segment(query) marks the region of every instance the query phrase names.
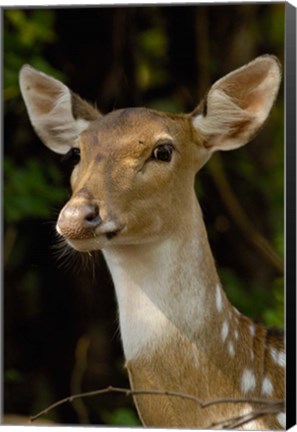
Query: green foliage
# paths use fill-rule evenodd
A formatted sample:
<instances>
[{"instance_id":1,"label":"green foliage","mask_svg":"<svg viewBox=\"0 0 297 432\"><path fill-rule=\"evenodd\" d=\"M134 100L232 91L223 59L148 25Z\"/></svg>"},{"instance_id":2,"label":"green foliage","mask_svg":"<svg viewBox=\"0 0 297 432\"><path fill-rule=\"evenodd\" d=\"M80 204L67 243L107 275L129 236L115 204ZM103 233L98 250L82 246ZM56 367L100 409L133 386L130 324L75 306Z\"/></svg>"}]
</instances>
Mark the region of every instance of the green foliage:
<instances>
[{"instance_id":1,"label":"green foliage","mask_svg":"<svg viewBox=\"0 0 297 432\"><path fill-rule=\"evenodd\" d=\"M137 58L136 74L139 87L145 89L163 84L170 79L165 67L167 47L167 36L164 27L154 27L146 30L139 34L137 42L137 53L136 60Z\"/></svg>"},{"instance_id":2,"label":"green foliage","mask_svg":"<svg viewBox=\"0 0 297 432\"><path fill-rule=\"evenodd\" d=\"M23 64L30 63L31 65L59 78L63 78L63 75L52 67L44 57L42 52L45 44L54 43L56 36L53 29L54 25L54 12L44 9L28 11L17 9L11 9L4 12L5 23L4 34L4 100L7 101L19 95L18 77L19 71Z\"/></svg>"},{"instance_id":3,"label":"green foliage","mask_svg":"<svg viewBox=\"0 0 297 432\"><path fill-rule=\"evenodd\" d=\"M4 381L8 383L19 383L23 381L24 377L22 373L18 370L11 368L12 369L7 369L4 374Z\"/></svg>"},{"instance_id":4,"label":"green foliage","mask_svg":"<svg viewBox=\"0 0 297 432\"><path fill-rule=\"evenodd\" d=\"M284 43L284 31L285 13L285 9L283 4L279 4L270 9L265 18L264 24L267 30L271 33L270 37L272 42L278 47L282 48Z\"/></svg>"},{"instance_id":5,"label":"green foliage","mask_svg":"<svg viewBox=\"0 0 297 432\"><path fill-rule=\"evenodd\" d=\"M245 282L237 276L235 272L229 269L221 268L220 271L220 275L224 288L231 303L242 313L252 318L260 320L267 326L274 326L280 328L284 328L284 302L283 298L284 290L284 283L283 278L277 278L270 290L260 284Z\"/></svg>"},{"instance_id":6,"label":"green foliage","mask_svg":"<svg viewBox=\"0 0 297 432\"><path fill-rule=\"evenodd\" d=\"M65 199L65 193L61 188L61 173L55 165L49 164L45 166L41 165L40 161L33 159L28 160L23 167L18 166L11 158L6 157L4 161L4 202L5 200L4 215L7 223L17 223L26 218L50 218L52 215L52 208Z\"/></svg>"},{"instance_id":7,"label":"green foliage","mask_svg":"<svg viewBox=\"0 0 297 432\"><path fill-rule=\"evenodd\" d=\"M105 412L101 414L103 419L105 423L110 425L113 426L138 426L141 424L138 418L137 418L132 410L128 408L119 408L109 412Z\"/></svg>"},{"instance_id":8,"label":"green foliage","mask_svg":"<svg viewBox=\"0 0 297 432\"><path fill-rule=\"evenodd\" d=\"M55 38L55 34L52 29L53 25L53 20L54 16L50 11L42 10L33 10L29 19L25 11L21 10L6 10L6 18L15 29L18 32L20 41L23 45L31 47L37 43L37 44L41 45L45 42L52 42Z\"/></svg>"},{"instance_id":9,"label":"green foliage","mask_svg":"<svg viewBox=\"0 0 297 432\"><path fill-rule=\"evenodd\" d=\"M265 323L269 326L280 328L284 328L284 312L285 308L284 299L284 282L283 278L277 278L274 282L271 293L273 301L272 307L267 306L263 312L263 318Z\"/></svg>"}]
</instances>

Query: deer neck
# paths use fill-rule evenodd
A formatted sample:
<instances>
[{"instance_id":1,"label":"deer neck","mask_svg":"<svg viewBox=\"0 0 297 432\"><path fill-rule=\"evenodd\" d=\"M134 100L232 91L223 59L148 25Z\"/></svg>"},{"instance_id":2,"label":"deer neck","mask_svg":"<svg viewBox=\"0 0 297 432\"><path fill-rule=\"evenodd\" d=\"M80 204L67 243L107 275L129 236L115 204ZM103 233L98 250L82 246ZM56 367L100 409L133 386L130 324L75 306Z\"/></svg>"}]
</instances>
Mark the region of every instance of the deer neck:
<instances>
[{"instance_id":1,"label":"deer neck","mask_svg":"<svg viewBox=\"0 0 297 432\"><path fill-rule=\"evenodd\" d=\"M215 324L212 318L216 310L221 308L224 302L225 313L235 313L229 304L220 286L213 258L210 249L204 224L202 220L201 212L198 202L193 200L193 204L187 221L169 238L141 245L115 247L105 250L104 254L114 282L119 306L120 327L125 355L128 360L153 353L161 343L168 342L173 338L180 337L197 342L202 346L206 328L213 333ZM205 345L205 349L209 349L209 340Z\"/></svg>"},{"instance_id":2,"label":"deer neck","mask_svg":"<svg viewBox=\"0 0 297 432\"><path fill-rule=\"evenodd\" d=\"M198 203L192 207L191 218L169 238L149 244L106 249L104 253L114 281L118 301L121 335L132 389L176 391L196 396L202 400L232 397L272 397L282 400L284 387L278 385L284 378L284 344L260 325L256 325L248 318L242 315L229 303L220 284ZM253 409L249 406L215 406L206 410L201 409L193 411L193 405L188 401L146 398L140 396L134 398L143 425L163 427L207 427L218 420L245 414ZM284 422L282 413L278 423L273 417L271 422L248 424L252 429L274 429ZM267 371L277 368L277 374L272 376Z\"/></svg>"}]
</instances>

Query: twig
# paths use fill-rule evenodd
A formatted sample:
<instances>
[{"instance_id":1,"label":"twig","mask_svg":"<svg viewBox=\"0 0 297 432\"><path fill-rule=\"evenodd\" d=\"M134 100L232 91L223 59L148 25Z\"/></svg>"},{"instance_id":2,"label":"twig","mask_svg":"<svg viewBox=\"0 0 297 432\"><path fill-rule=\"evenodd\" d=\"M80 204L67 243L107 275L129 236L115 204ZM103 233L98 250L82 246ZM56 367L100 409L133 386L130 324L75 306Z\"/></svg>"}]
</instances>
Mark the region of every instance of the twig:
<instances>
[{"instance_id":1,"label":"twig","mask_svg":"<svg viewBox=\"0 0 297 432\"><path fill-rule=\"evenodd\" d=\"M273 403L269 406L264 407L260 409L255 410L250 413L251 417L247 419L243 419L240 421L236 423L236 422L231 425L231 429L236 429L242 426L247 423L265 415L270 414L268 415L279 413L279 412L284 410L284 403L279 403L275 402L277 403ZM247 413L246 416L248 415Z\"/></svg>"},{"instance_id":2,"label":"twig","mask_svg":"<svg viewBox=\"0 0 297 432\"><path fill-rule=\"evenodd\" d=\"M234 417L234 416L217 422L213 422L209 427L210 429L216 427L220 427L224 429L237 429L245 424L255 420L268 414L274 414L284 410L284 402L268 401L271 402L268 406L264 406L260 409L257 409L241 415Z\"/></svg>"},{"instance_id":3,"label":"twig","mask_svg":"<svg viewBox=\"0 0 297 432\"><path fill-rule=\"evenodd\" d=\"M283 401L274 401L262 399L231 398L221 398L215 399L205 402L195 396L188 394L180 392L171 391L153 390L142 390L138 389L134 390L109 386L109 387L102 389L81 393L67 397L56 402L45 409L41 411L37 414L30 417L30 421L32 422L41 416L47 413L58 406L65 403L74 401L75 399L95 396L107 393L119 393L126 394L126 396L147 395L166 396L175 397L190 400L196 403L202 408L206 408L213 405L227 403L249 403L260 404L269 406L279 404L280 406L279 412L283 409L284 403Z\"/></svg>"}]
</instances>

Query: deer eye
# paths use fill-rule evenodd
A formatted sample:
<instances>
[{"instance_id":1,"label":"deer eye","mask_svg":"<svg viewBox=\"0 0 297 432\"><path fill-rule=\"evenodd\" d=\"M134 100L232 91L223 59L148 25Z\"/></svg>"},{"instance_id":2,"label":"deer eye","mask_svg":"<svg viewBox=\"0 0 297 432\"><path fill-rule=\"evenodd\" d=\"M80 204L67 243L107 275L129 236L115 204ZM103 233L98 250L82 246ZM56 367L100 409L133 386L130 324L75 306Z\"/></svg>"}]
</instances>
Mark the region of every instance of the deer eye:
<instances>
[{"instance_id":1,"label":"deer eye","mask_svg":"<svg viewBox=\"0 0 297 432\"><path fill-rule=\"evenodd\" d=\"M152 159L154 160L166 162L170 162L172 158L173 148L174 147L170 144L162 144L155 148L152 155Z\"/></svg>"},{"instance_id":2,"label":"deer eye","mask_svg":"<svg viewBox=\"0 0 297 432\"><path fill-rule=\"evenodd\" d=\"M69 163L69 162L73 165L75 165L79 163L80 159L80 149L76 147L72 147L61 159L62 163Z\"/></svg>"}]
</instances>

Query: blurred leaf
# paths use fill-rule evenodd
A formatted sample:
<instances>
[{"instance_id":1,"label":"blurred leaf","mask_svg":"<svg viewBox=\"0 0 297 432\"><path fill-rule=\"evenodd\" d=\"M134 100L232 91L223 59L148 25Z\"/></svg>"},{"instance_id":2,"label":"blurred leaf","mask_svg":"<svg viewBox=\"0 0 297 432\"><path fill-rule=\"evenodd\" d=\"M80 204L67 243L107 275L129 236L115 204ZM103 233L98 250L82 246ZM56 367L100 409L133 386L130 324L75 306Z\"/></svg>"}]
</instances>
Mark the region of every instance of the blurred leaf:
<instances>
[{"instance_id":1,"label":"blurred leaf","mask_svg":"<svg viewBox=\"0 0 297 432\"><path fill-rule=\"evenodd\" d=\"M275 326L280 328L284 328L284 282L282 277L275 280L273 287L259 286L261 285L250 283L247 284L238 278L234 271L225 268L220 270L220 274L223 286L227 294L229 301L242 313L250 317L261 321L266 325L271 326Z\"/></svg>"},{"instance_id":2,"label":"blurred leaf","mask_svg":"<svg viewBox=\"0 0 297 432\"><path fill-rule=\"evenodd\" d=\"M284 33L285 13L285 9L284 4L278 4L280 5L275 5L275 8L271 8L269 14L267 14L266 23L268 29L269 26L269 30L271 33L271 39L273 43L280 45L278 46L282 46L284 42Z\"/></svg>"},{"instance_id":3,"label":"blurred leaf","mask_svg":"<svg viewBox=\"0 0 297 432\"><path fill-rule=\"evenodd\" d=\"M27 14L24 10L11 9L6 11L5 16L15 30L18 31L20 39L20 43L26 46L31 46L36 43L40 44L44 42L53 42L55 38L54 33L52 29L53 21L53 15L51 11L43 10L33 10L31 16Z\"/></svg>"},{"instance_id":4,"label":"blurred leaf","mask_svg":"<svg viewBox=\"0 0 297 432\"><path fill-rule=\"evenodd\" d=\"M108 424L116 426L139 426L140 424L139 420L138 419L132 410L128 408L119 408L111 412L106 412L102 413L102 417L104 421Z\"/></svg>"},{"instance_id":5,"label":"blurred leaf","mask_svg":"<svg viewBox=\"0 0 297 432\"><path fill-rule=\"evenodd\" d=\"M58 183L61 178L59 170L54 165L42 166L39 161L32 159L26 162L24 167L17 166L9 157L4 158L4 214L7 223L16 223L27 217L34 218L49 218L52 213L52 208L63 201L65 194Z\"/></svg>"},{"instance_id":6,"label":"blurred leaf","mask_svg":"<svg viewBox=\"0 0 297 432\"><path fill-rule=\"evenodd\" d=\"M160 28L151 28L143 32L139 36L138 42L142 49L147 55L157 58L163 57L167 50L167 36L163 28L159 27Z\"/></svg>"},{"instance_id":7,"label":"blurred leaf","mask_svg":"<svg viewBox=\"0 0 297 432\"><path fill-rule=\"evenodd\" d=\"M17 383L23 381L24 378L22 373L19 371L15 369L7 369L4 373L4 378L5 382L10 383Z\"/></svg>"},{"instance_id":8,"label":"blurred leaf","mask_svg":"<svg viewBox=\"0 0 297 432\"><path fill-rule=\"evenodd\" d=\"M155 99L148 104L148 108L149 107L153 109L165 111L169 112L174 113L174 112L179 113L182 111L182 107L180 103L176 100L172 98L167 98L163 99Z\"/></svg>"},{"instance_id":9,"label":"blurred leaf","mask_svg":"<svg viewBox=\"0 0 297 432\"><path fill-rule=\"evenodd\" d=\"M266 324L273 327L284 328L284 307L285 309L284 300L284 282L283 278L276 279L272 288L272 294L274 301L273 308L268 308L264 311L263 316Z\"/></svg>"},{"instance_id":10,"label":"blurred leaf","mask_svg":"<svg viewBox=\"0 0 297 432\"><path fill-rule=\"evenodd\" d=\"M59 79L63 79L63 75L54 69L45 59L42 53L42 50L45 43L53 43L56 37L54 31L54 15L53 11L43 9L28 11L13 9L9 9L4 12L5 25L4 30L5 53L4 60L4 100L7 101L19 95L18 77L19 71L23 64L28 63L37 68Z\"/></svg>"},{"instance_id":11,"label":"blurred leaf","mask_svg":"<svg viewBox=\"0 0 297 432\"><path fill-rule=\"evenodd\" d=\"M136 73L138 84L140 88L147 89L150 87L158 86L169 80L168 72L164 66L167 55L167 37L166 33L162 27L154 27L140 33L138 37L136 55L137 62Z\"/></svg>"}]
</instances>

